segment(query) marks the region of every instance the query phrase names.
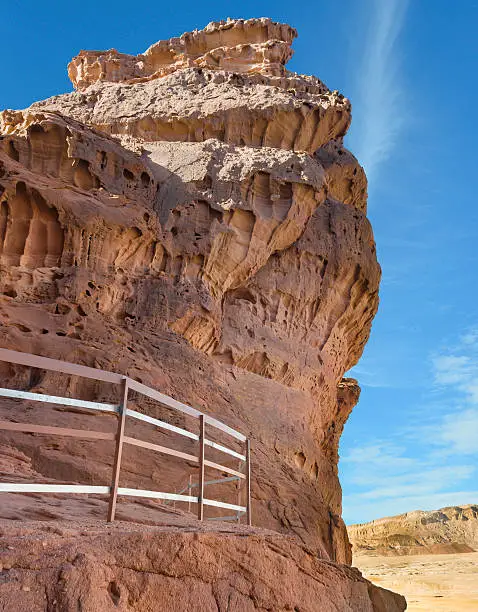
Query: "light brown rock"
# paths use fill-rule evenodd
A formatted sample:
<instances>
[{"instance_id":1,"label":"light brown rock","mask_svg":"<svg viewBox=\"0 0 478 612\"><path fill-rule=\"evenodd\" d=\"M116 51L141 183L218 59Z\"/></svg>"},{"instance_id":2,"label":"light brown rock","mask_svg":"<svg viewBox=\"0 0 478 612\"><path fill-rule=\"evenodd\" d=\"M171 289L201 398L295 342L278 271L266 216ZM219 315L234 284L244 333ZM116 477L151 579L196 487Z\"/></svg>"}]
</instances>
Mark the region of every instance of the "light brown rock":
<instances>
[{"instance_id":1,"label":"light brown rock","mask_svg":"<svg viewBox=\"0 0 478 612\"><path fill-rule=\"evenodd\" d=\"M404 555L460 553L478 551L478 505L472 505L446 507L435 511L415 511L391 517L382 518L365 524L352 525L347 528L353 548L354 554L367 555Z\"/></svg>"},{"instance_id":2,"label":"light brown rock","mask_svg":"<svg viewBox=\"0 0 478 612\"><path fill-rule=\"evenodd\" d=\"M309 83L309 79L298 77L270 77L260 74L251 76L229 72L186 67L163 78L136 84L98 82L81 91L56 96L33 105L32 109L59 112L114 136L133 137L140 143L154 141L176 141L199 142L212 138L235 145L264 146L313 153L332 139L339 139L344 136L350 123L350 102L341 95L328 90L320 83Z\"/></svg>"},{"instance_id":3,"label":"light brown rock","mask_svg":"<svg viewBox=\"0 0 478 612\"><path fill-rule=\"evenodd\" d=\"M237 73L249 74L259 72L281 77L285 72L284 64L292 57L291 43L297 35L296 30L285 24L276 23L267 18L243 20L230 20L210 23L202 30L185 33L181 37L157 42L146 50L144 54L134 56L120 53L114 49L107 51L83 51L71 61L68 67L68 73L76 89L83 89L99 81L136 83L161 77L186 67L196 67L225 70Z\"/></svg>"}]
</instances>

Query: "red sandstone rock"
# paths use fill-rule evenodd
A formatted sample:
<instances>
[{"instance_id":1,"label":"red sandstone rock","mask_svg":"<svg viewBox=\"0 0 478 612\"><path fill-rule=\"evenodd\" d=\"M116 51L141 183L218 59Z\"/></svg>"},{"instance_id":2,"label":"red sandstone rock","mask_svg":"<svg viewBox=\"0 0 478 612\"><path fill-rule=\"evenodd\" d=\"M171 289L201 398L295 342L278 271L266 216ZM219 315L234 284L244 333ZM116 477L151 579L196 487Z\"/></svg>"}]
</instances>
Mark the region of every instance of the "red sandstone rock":
<instances>
[{"instance_id":1,"label":"red sandstone rock","mask_svg":"<svg viewBox=\"0 0 478 612\"><path fill-rule=\"evenodd\" d=\"M93 523L71 523L61 528L47 523L5 524L1 525L0 546L8 544L8 548L0 554L0 561L3 565L0 600L5 609L37 611L54 610L93 612L115 610L151 612L166 610L173 612L212 612L270 610L281 612L296 610L311 612L338 610L345 612L401 612L404 608L404 597L374 586L360 576L358 570L317 559L311 552L289 537L258 530L252 533L236 527L223 531L217 523L197 529L172 527L166 524L158 527L140 527L122 523L106 528Z\"/></svg>"},{"instance_id":2,"label":"red sandstone rock","mask_svg":"<svg viewBox=\"0 0 478 612\"><path fill-rule=\"evenodd\" d=\"M341 515L341 492L337 474L338 446L341 430L360 393L356 381L343 381L343 375L361 356L377 306L380 274L371 227L366 216L366 178L356 159L343 148L341 140L350 122L350 102L314 78L289 73L284 66L295 30L268 20L241 20L209 25L206 30L154 45L139 59L110 52L83 53L70 64L70 75L80 91L42 101L23 111L4 111L0 124L0 345L124 373L220 418L252 437L254 524L295 536L321 559L350 564L350 548ZM5 466L4 479L29 480L35 475L51 481L110 484L113 444L0 432L0 460ZM122 486L173 491L182 489L194 467L143 449L127 449L123 461ZM0 375L5 386L99 400L117 400L111 387L0 363ZM79 504L55 498L7 495L0 507L1 517L32 518L99 517L105 514L104 502ZM1 401L0 418L113 431L111 418L70 409ZM194 444L137 422L127 426L141 438L194 453ZM131 407L189 428L198 426L158 405L131 397ZM353 592L351 573L340 571L345 601ZM130 518L143 519L141 506L119 502ZM226 495L234 503L238 493L233 484L225 486ZM385 609L348 603L343 609ZM368 585L372 599L381 595Z\"/></svg>"}]
</instances>

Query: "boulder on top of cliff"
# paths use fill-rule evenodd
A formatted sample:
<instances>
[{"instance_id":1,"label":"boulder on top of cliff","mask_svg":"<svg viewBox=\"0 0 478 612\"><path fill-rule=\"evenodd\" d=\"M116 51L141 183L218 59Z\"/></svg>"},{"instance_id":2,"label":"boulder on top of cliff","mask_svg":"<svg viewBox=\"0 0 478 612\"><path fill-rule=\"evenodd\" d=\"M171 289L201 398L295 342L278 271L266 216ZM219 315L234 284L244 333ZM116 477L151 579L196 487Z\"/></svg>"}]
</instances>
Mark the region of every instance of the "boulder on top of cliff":
<instances>
[{"instance_id":1,"label":"boulder on top of cliff","mask_svg":"<svg viewBox=\"0 0 478 612\"><path fill-rule=\"evenodd\" d=\"M81 51L68 65L68 74L76 89L84 89L90 85L99 81L134 83L161 78L178 70L189 67L225 70L241 74L261 73L276 76L285 74L285 65L292 55L291 44L297 33L295 29L285 24L274 22L270 18L244 19L210 22L204 29L186 33L179 37L159 41L151 46L142 54L136 56L120 53L114 49L106 51Z\"/></svg>"}]
</instances>

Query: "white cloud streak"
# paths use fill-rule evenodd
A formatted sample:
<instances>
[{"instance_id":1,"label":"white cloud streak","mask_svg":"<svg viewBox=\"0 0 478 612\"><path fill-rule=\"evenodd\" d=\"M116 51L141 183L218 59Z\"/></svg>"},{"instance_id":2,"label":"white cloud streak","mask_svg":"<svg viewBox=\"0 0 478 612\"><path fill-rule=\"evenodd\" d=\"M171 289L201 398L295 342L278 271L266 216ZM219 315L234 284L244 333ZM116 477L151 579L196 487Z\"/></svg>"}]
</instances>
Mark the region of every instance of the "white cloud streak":
<instances>
[{"instance_id":1,"label":"white cloud streak","mask_svg":"<svg viewBox=\"0 0 478 612\"><path fill-rule=\"evenodd\" d=\"M447 505L477 502L476 482L478 446L478 328L466 331L456 343L448 343L446 348L432 356L430 361L432 386L431 401L420 407L418 422L401 431L395 431L391 440L372 440L350 449L341 460L340 465L344 494L343 506L345 522L364 522L372 519L418 509L434 509ZM428 422L424 422L424 413L429 414Z\"/></svg>"},{"instance_id":2,"label":"white cloud streak","mask_svg":"<svg viewBox=\"0 0 478 612\"><path fill-rule=\"evenodd\" d=\"M443 447L446 454L456 454L469 455L478 454L478 334L476 329L472 329L462 336L457 346L451 347L443 354L435 355L432 361L434 372L434 380L436 388L443 393L451 394L455 402L454 410L445 415L437 425L429 427L428 431L437 445Z\"/></svg>"},{"instance_id":3,"label":"white cloud streak","mask_svg":"<svg viewBox=\"0 0 478 612\"><path fill-rule=\"evenodd\" d=\"M397 144L407 116L404 88L400 78L400 61L399 36L404 26L408 0L367 0L364 4L368 5L368 27L362 31L363 43L361 53L362 63L354 67L357 78L356 92L353 101L353 122L350 134L351 147L366 170L370 182L375 180L378 167L389 158Z\"/></svg>"},{"instance_id":4,"label":"white cloud streak","mask_svg":"<svg viewBox=\"0 0 478 612\"><path fill-rule=\"evenodd\" d=\"M439 437L438 442L441 442L446 448L448 445L450 454L456 454L469 455L478 454L478 410L473 408L462 411L459 415L447 415L439 427L438 431Z\"/></svg>"},{"instance_id":5,"label":"white cloud streak","mask_svg":"<svg viewBox=\"0 0 478 612\"><path fill-rule=\"evenodd\" d=\"M435 510L443 507L463 505L478 502L478 489L473 490L460 490L449 492L438 492L430 494L415 495L409 496L397 496L385 499L374 501L373 504L368 501L365 503L354 495L347 496L345 500L343 516L346 524L370 522L372 520L388 516L392 516L418 509L423 510Z\"/></svg>"},{"instance_id":6,"label":"white cloud streak","mask_svg":"<svg viewBox=\"0 0 478 612\"><path fill-rule=\"evenodd\" d=\"M341 461L341 468L345 493L343 502L345 522L365 522L382 517L418 509L435 509L450 503L471 503L478 498L476 492L465 492L467 483L475 483L476 468L474 464L461 463L448 465L441 455L428 456L426 452L420 457L412 456L406 447L383 441L376 442L352 449Z\"/></svg>"}]
</instances>

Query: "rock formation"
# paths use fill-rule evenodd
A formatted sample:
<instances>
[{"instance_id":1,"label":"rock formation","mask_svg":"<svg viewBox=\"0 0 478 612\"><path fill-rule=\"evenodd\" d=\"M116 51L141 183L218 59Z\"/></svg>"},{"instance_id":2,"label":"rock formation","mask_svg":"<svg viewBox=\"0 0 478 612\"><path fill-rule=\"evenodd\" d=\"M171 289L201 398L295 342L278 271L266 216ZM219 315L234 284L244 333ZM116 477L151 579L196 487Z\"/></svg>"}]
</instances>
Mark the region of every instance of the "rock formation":
<instances>
[{"instance_id":1,"label":"rock formation","mask_svg":"<svg viewBox=\"0 0 478 612\"><path fill-rule=\"evenodd\" d=\"M348 532L352 545L354 554L387 555L407 555L453 553L464 553L478 551L478 505L472 505L446 507L435 511L415 511L391 517L382 518L368 523L348 526Z\"/></svg>"},{"instance_id":2,"label":"rock formation","mask_svg":"<svg viewBox=\"0 0 478 612\"><path fill-rule=\"evenodd\" d=\"M342 428L360 393L356 381L341 377L361 356L377 306L380 273L371 226L366 216L367 185L363 169L341 142L351 120L350 102L315 78L290 73L285 67L296 31L265 18L211 23L205 29L154 44L143 55L82 51L68 66L76 91L38 102L26 110L1 113L0 170L0 329L2 346L125 373L210 414L252 436L254 525L293 535L322 559L350 564L350 548L341 514L341 490L337 475L338 443ZM6 477L107 484L111 473L112 448L106 444L0 432L0 459L7 466ZM136 449L124 456L125 486L178 491L187 479L187 468L167 457ZM69 394L86 399L112 399L112 390L102 385L0 363L1 376L9 387ZM100 416L3 401L0 416L36 422L99 429L109 427ZM3 518L58 518L63 516L59 499L40 495L17 504L15 495L5 495L0 511ZM170 418L165 408L132 398L134 408ZM82 502L80 516L102 516L104 507ZM167 433L156 431L154 440L169 440Z\"/></svg>"},{"instance_id":3,"label":"rock formation","mask_svg":"<svg viewBox=\"0 0 478 612\"><path fill-rule=\"evenodd\" d=\"M26 526L15 522L2 532L0 544L8 542L9 546L3 557L4 571L12 576L10 581L0 581L0 600L5 610L26 610L30 612L57 611L111 612L118 610L197 612L222 611L247 612L272 610L278 612L297 610L308 612L335 610L355 612L399 612L404 609L402 597L375 586L361 577L357 569L338 565L319 559L290 537L268 532L252 533L244 528L230 528L219 523L192 529L161 526L154 528L129 524L114 525L107 534L95 523L64 523L52 531L48 523L31 523Z\"/></svg>"}]
</instances>

